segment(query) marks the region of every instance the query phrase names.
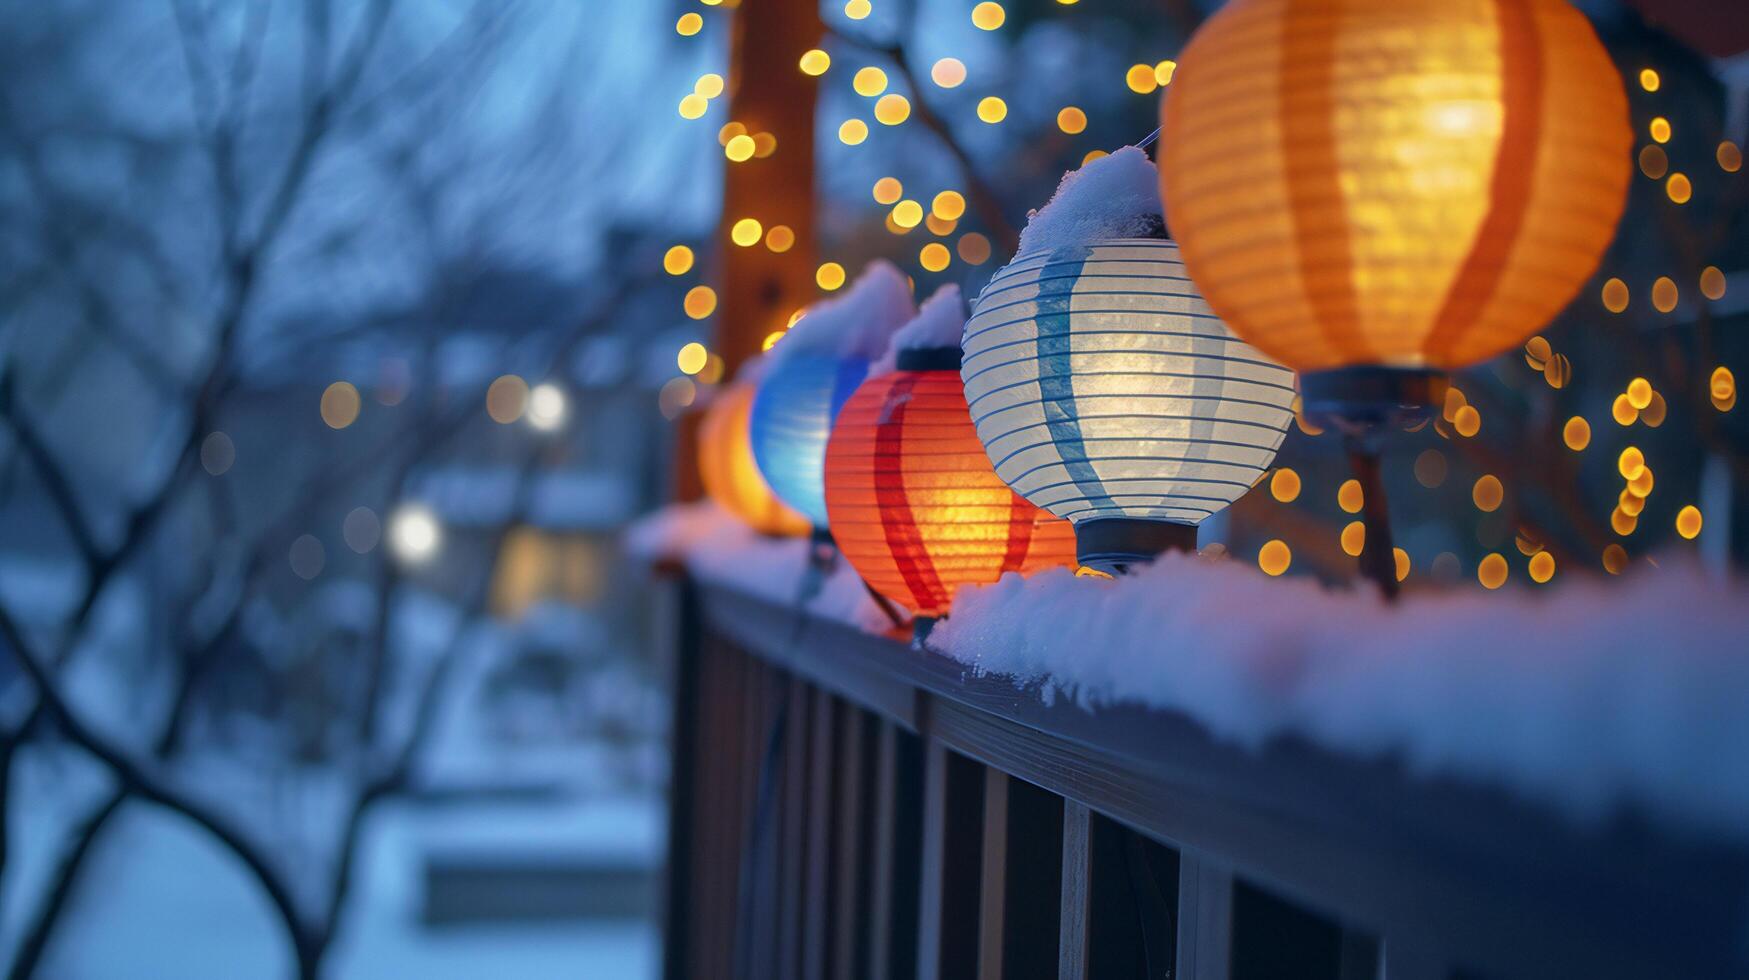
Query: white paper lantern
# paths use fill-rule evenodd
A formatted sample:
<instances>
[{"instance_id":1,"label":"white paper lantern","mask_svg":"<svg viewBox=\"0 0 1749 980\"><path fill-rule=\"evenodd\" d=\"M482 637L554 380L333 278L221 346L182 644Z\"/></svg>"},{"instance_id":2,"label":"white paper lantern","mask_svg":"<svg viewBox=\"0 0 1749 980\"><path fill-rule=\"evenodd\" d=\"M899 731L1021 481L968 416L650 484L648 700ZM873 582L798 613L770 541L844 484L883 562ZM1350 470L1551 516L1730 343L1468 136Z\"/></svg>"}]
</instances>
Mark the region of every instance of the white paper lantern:
<instances>
[{"instance_id":1,"label":"white paper lantern","mask_svg":"<svg viewBox=\"0 0 1749 980\"><path fill-rule=\"evenodd\" d=\"M961 376L978 434L999 475L1027 500L1075 523L1082 564L1118 570L1170 548L1193 548L1196 526L1252 488L1270 467L1292 418L1293 373L1237 339L1211 311L1185 273L1176 244L1164 239L1123 239L1020 255L996 274L980 295L964 336Z\"/></svg>"}]
</instances>

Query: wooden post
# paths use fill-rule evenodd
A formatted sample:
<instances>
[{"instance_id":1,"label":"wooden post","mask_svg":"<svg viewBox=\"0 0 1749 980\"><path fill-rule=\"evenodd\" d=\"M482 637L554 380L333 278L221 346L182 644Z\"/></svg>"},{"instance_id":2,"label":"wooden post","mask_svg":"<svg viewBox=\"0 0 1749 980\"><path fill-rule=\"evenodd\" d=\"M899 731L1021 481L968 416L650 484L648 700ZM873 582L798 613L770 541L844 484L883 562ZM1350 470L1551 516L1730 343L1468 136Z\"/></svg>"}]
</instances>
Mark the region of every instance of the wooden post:
<instances>
[{"instance_id":1,"label":"wooden post","mask_svg":"<svg viewBox=\"0 0 1749 980\"><path fill-rule=\"evenodd\" d=\"M1007 874L1010 777L996 768L985 768L983 826L979 919L978 924L978 980L1001 980L1003 973L1003 940L1007 891Z\"/></svg>"},{"instance_id":2,"label":"wooden post","mask_svg":"<svg viewBox=\"0 0 1749 980\"><path fill-rule=\"evenodd\" d=\"M1091 894L1091 812L1084 804L1065 800L1063 820L1060 907L1059 921L1058 980L1089 980L1089 913Z\"/></svg>"},{"instance_id":3,"label":"wooden post","mask_svg":"<svg viewBox=\"0 0 1749 980\"><path fill-rule=\"evenodd\" d=\"M1185 851L1180 851L1178 903L1177 969L1173 975L1180 980L1227 980L1230 974L1233 915L1233 880L1230 873L1201 856Z\"/></svg>"},{"instance_id":4,"label":"wooden post","mask_svg":"<svg viewBox=\"0 0 1749 980\"><path fill-rule=\"evenodd\" d=\"M814 233L814 123L817 82L797 68L801 54L819 44L821 29L817 0L748 0L733 12L726 121L741 123L751 137L767 132L776 140L773 152L737 163L724 159L723 207L715 240L717 259L713 277L718 295L713 351L725 359L725 378L729 378L744 359L759 352L765 335L786 325L791 313L813 299L816 256ZM695 465L697 412L684 416L678 429L675 492L680 500L696 499L702 491ZM747 248L732 243L729 230L742 218L755 218L766 231L781 224L792 232L794 245L780 254L761 242ZM715 140L700 139L701 152L722 153Z\"/></svg>"}]
</instances>

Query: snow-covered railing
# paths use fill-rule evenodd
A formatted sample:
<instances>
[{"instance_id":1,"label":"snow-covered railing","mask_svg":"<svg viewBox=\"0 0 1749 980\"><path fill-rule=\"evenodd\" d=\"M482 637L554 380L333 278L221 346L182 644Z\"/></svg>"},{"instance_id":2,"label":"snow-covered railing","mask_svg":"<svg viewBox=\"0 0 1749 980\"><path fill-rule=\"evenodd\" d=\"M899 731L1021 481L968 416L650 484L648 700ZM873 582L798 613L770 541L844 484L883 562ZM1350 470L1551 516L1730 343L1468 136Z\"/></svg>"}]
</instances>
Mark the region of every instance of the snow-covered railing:
<instances>
[{"instance_id":1,"label":"snow-covered railing","mask_svg":"<svg viewBox=\"0 0 1749 980\"><path fill-rule=\"evenodd\" d=\"M1197 568L1213 584L1158 637L1158 676L1118 682L1111 649L1122 637L1097 631L1098 603L1015 581L967 595L921 650L882 624L851 576L829 576L806 603L796 601L805 544L750 540L703 512L673 514L656 536L674 558L679 686L668 931L669 976L1353 978L1744 976L1749 972L1749 861L1736 726L1687 683L1708 678L1718 700L1741 694L1740 651L1655 650L1662 670L1638 674L1562 649L1475 649L1478 670L1540 652L1541 697L1495 695L1433 650L1429 622L1454 630L1465 610L1420 609L1421 637L1382 635L1402 671L1383 675L1388 684L1424 684L1400 694L1399 711L1473 711L1481 745L1453 743L1454 723L1397 724L1383 699L1317 656L1341 628L1359 627L1356 595L1299 595L1299 583L1261 582L1280 605L1319 600L1328 616L1276 641L1276 657L1256 661L1257 639L1278 629L1279 608L1219 632L1223 600L1248 602L1242 566ZM1736 625L1707 619L1709 584L1697 577L1657 602L1682 603L1690 639L1743 635ZM1634 645L1635 594L1624 590L1595 629L1627 630L1617 645ZM1514 630L1496 603L1491 621L1469 616L1479 637ZM1558 634L1567 614L1558 597L1536 608ZM1069 636L1045 640L1014 624L1027 617ZM1158 589L1147 577L1085 587ZM1076 669L1060 656L1079 642L1089 662ZM1471 699L1471 708L1439 704L1441 691ZM1566 701L1551 692L1564 683L1583 688ZM1687 718L1654 708L1687 703ZM1214 660L1251 656L1242 669Z\"/></svg>"}]
</instances>

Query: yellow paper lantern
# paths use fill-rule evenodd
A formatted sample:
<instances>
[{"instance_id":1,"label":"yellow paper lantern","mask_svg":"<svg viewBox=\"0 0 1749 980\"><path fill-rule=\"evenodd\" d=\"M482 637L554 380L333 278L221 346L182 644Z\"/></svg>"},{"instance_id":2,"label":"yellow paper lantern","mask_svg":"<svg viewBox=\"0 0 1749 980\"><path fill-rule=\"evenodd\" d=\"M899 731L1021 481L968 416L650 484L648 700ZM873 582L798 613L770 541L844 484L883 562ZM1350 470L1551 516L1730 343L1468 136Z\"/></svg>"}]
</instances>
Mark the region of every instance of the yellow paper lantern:
<instances>
[{"instance_id":1,"label":"yellow paper lantern","mask_svg":"<svg viewBox=\"0 0 1749 980\"><path fill-rule=\"evenodd\" d=\"M752 452L749 423L756 386L750 380L740 380L728 387L706 413L699 430L699 470L706 493L712 500L760 533L771 535L798 536L809 533L810 524L802 515L778 500L759 471Z\"/></svg>"},{"instance_id":2,"label":"yellow paper lantern","mask_svg":"<svg viewBox=\"0 0 1749 980\"><path fill-rule=\"evenodd\" d=\"M1186 47L1163 100L1160 169L1167 217L1187 267L1216 313L1242 338L1301 373L1354 368L1337 388L1358 401L1437 397L1437 374L1514 348L1553 317L1586 281L1613 235L1631 173L1633 140L1621 78L1590 25L1568 1L1345 0L1339 3L1233 0L1207 21ZM1316 374L1301 379L1309 408L1322 397Z\"/></svg>"}]
</instances>

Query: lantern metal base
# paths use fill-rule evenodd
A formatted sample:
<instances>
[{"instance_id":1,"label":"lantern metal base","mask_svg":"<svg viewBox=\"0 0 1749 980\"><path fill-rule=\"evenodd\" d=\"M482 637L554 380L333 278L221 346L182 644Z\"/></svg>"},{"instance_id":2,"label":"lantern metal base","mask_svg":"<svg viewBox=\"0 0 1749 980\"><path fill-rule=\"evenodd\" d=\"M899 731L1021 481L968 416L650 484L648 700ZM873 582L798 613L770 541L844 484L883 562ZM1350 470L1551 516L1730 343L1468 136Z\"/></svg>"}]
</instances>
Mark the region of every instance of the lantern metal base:
<instances>
[{"instance_id":1,"label":"lantern metal base","mask_svg":"<svg viewBox=\"0 0 1749 980\"><path fill-rule=\"evenodd\" d=\"M938 621L937 617L925 616L915 616L912 621L912 635L911 648L918 650L926 650L928 639Z\"/></svg>"},{"instance_id":2,"label":"lantern metal base","mask_svg":"<svg viewBox=\"0 0 1749 980\"><path fill-rule=\"evenodd\" d=\"M959 346L932 347L903 349L897 352L895 365L897 370L906 371L924 371L947 370L958 372L961 366L962 352Z\"/></svg>"},{"instance_id":3,"label":"lantern metal base","mask_svg":"<svg viewBox=\"0 0 1749 980\"><path fill-rule=\"evenodd\" d=\"M1193 525L1167 521L1124 518L1100 518L1074 524L1077 546L1077 559L1081 565L1113 575L1123 574L1133 567L1152 563L1160 554L1170 551L1195 552L1197 542L1197 528Z\"/></svg>"},{"instance_id":4,"label":"lantern metal base","mask_svg":"<svg viewBox=\"0 0 1749 980\"><path fill-rule=\"evenodd\" d=\"M1412 424L1430 417L1444 403L1448 382L1444 373L1433 369L1354 366L1299 375L1303 414L1315 424L1351 434L1387 426Z\"/></svg>"}]
</instances>

